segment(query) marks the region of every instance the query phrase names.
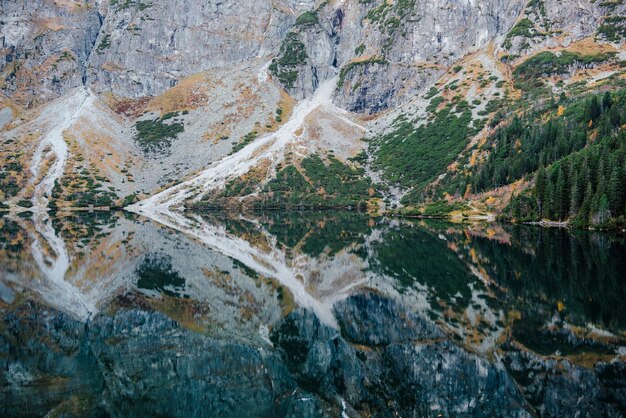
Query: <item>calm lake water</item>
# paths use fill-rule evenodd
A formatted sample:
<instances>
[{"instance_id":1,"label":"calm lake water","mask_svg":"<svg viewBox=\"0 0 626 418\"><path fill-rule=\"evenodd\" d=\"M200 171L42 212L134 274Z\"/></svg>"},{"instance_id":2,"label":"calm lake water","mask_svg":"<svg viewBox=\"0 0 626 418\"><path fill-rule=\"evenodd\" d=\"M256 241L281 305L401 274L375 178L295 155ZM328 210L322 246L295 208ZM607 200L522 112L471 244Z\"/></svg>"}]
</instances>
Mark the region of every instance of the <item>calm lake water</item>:
<instances>
[{"instance_id":1,"label":"calm lake water","mask_svg":"<svg viewBox=\"0 0 626 418\"><path fill-rule=\"evenodd\" d=\"M29 216L0 217L0 379L2 416L171 416L392 416L516 415L568 408L532 391L538 363L548 375L553 372L545 359L565 360L589 374L573 380L572 399L580 399L574 389L588 393L585 380L607 392L583 407L618 413L623 406L593 364L600 362L623 364L626 342L626 238L599 233L494 224L467 225L379 218L351 212L266 213L253 215L189 214L186 234L137 216L121 213L79 213L47 219L47 234ZM626 386L620 374L616 383Z\"/></svg>"}]
</instances>

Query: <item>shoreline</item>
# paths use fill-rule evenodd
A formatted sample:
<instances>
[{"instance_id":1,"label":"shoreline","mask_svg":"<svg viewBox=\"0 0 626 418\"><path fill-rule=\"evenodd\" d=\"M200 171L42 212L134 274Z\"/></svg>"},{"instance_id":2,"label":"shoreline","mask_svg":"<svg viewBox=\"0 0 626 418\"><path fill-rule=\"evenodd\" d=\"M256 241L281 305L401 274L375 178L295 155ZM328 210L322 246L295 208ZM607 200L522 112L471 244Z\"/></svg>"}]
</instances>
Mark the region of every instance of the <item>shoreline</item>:
<instances>
[{"instance_id":1,"label":"shoreline","mask_svg":"<svg viewBox=\"0 0 626 418\"><path fill-rule=\"evenodd\" d=\"M237 208L221 207L217 206L200 208L185 208L183 213L205 212L216 213L251 213L274 212L307 212L311 211L326 212L338 211L364 214L374 217L383 217L422 220L437 220L455 223L499 223L513 225L537 226L544 228L552 228L565 229L571 231L592 231L610 233L626 234L626 227L606 228L590 227L580 227L572 226L568 221L550 221L546 220L518 222L500 218L496 215L459 216L442 214L425 215L412 213L403 213L396 211L371 212L351 206L322 206L290 207ZM49 209L45 212L52 214L91 213L120 212L134 213L126 207L72 207ZM17 215L37 212L32 208L14 207L0 207L0 216Z\"/></svg>"}]
</instances>

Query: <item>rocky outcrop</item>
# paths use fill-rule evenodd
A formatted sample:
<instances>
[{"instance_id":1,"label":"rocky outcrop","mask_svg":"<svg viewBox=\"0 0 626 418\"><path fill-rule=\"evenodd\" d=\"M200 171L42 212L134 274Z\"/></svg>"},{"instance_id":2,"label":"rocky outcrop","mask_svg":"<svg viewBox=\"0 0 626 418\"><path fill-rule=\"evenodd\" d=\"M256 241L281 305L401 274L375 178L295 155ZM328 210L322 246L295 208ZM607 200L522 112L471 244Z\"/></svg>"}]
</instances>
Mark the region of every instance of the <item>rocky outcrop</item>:
<instances>
[{"instance_id":1,"label":"rocky outcrop","mask_svg":"<svg viewBox=\"0 0 626 418\"><path fill-rule=\"evenodd\" d=\"M392 2L378 0L370 2L351 1L325 4L316 10L300 16L291 30L305 46L307 59L291 70L297 73L297 80L287 83L279 78L292 94L301 97L307 96L323 78L339 72L338 93L335 100L338 105L355 112L371 114L404 103L443 73L445 68L466 54L485 46L495 38L507 33L522 9L524 1L509 2L492 0L477 5L461 1L447 2L418 2L414 1ZM280 54L278 61L285 55Z\"/></svg>"},{"instance_id":2,"label":"rocky outcrop","mask_svg":"<svg viewBox=\"0 0 626 418\"><path fill-rule=\"evenodd\" d=\"M524 399L513 381L502 369L491 364L486 360L465 351L448 341L430 320L417 315L390 300L374 294L353 296L335 306L335 313L343 331L339 332L324 325L309 311L298 309L275 327L272 337L275 346L282 350L284 359L301 386L317 390L325 399L343 399L353 407L357 414L370 414L374 416L456 416L460 414L467 416L529 416L524 408Z\"/></svg>"},{"instance_id":3,"label":"rocky outcrop","mask_svg":"<svg viewBox=\"0 0 626 418\"><path fill-rule=\"evenodd\" d=\"M433 82L454 62L467 54L485 46L491 41L509 30L525 2L493 0L477 4L462 1L442 2L423 2L411 1L390 3L381 1L366 4L367 11L362 19L361 35L344 34L341 39L349 39L349 51L353 51L350 59L342 62L347 63L357 62L360 64L344 67L344 82L339 86L338 105L362 113L373 113L403 104ZM385 65L379 65L379 59L384 59Z\"/></svg>"},{"instance_id":4,"label":"rocky outcrop","mask_svg":"<svg viewBox=\"0 0 626 418\"><path fill-rule=\"evenodd\" d=\"M626 368L623 362L599 363L592 369L588 369L575 365L564 359L544 358L528 351L524 351L514 344L508 344L503 348L507 351L503 359L507 369L521 386L527 399L539 416L578 416L582 417L621 416L621 411L626 410Z\"/></svg>"},{"instance_id":5,"label":"rocky outcrop","mask_svg":"<svg viewBox=\"0 0 626 418\"><path fill-rule=\"evenodd\" d=\"M104 22L93 53L89 62L89 85L98 92L111 91L117 95L134 98L159 94L176 84L183 77L213 68L224 68L258 57L269 56L276 50L300 7L307 7L306 2L299 4L291 0L246 2L220 1L199 2L191 0L154 0L142 2L122 1L103 6Z\"/></svg>"},{"instance_id":6,"label":"rocky outcrop","mask_svg":"<svg viewBox=\"0 0 626 418\"><path fill-rule=\"evenodd\" d=\"M46 0L17 0L0 2L0 48L3 57L0 61L0 72L2 79L0 90L17 102L29 106L50 100L64 94L73 88L82 85L86 75L86 65L100 28L100 17L94 0L88 0L83 2L67 1L54 2Z\"/></svg>"},{"instance_id":7,"label":"rocky outcrop","mask_svg":"<svg viewBox=\"0 0 626 418\"><path fill-rule=\"evenodd\" d=\"M613 23L610 17L626 16L626 5L622 2L604 2L569 0L562 1L556 0L539 0L528 2L519 19L504 39L502 47L515 55L523 55L549 47L567 47L572 43L590 37L596 37L601 40L623 42L623 40L615 39L607 39L598 28L603 24L611 25L620 23L623 19Z\"/></svg>"}]
</instances>

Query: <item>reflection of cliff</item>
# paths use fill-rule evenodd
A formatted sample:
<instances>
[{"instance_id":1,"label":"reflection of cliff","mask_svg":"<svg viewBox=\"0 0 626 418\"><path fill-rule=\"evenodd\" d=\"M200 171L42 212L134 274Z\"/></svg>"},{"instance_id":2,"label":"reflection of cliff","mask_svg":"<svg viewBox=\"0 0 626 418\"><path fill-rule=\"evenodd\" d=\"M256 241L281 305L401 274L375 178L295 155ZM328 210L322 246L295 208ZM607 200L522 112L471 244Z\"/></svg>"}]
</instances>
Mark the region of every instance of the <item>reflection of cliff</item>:
<instances>
[{"instance_id":1,"label":"reflection of cliff","mask_svg":"<svg viewBox=\"0 0 626 418\"><path fill-rule=\"evenodd\" d=\"M51 306L82 320L106 307L115 296L128 290L138 289L148 295L150 304L191 328L203 332L249 335L258 337L259 328L278 319L289 303L290 297L286 289L283 295L277 285L260 277L251 277L231 260L180 234L173 234L149 222L139 222L133 218L111 213L76 213L69 216L53 218L47 225L55 228L50 232L64 248L69 262L66 269L57 271L55 261L59 255L42 235L31 232L35 229L30 218L1 219L0 276L3 285L13 289L10 294L15 295L27 289L29 294Z\"/></svg>"},{"instance_id":2,"label":"reflection of cliff","mask_svg":"<svg viewBox=\"0 0 626 418\"><path fill-rule=\"evenodd\" d=\"M55 415L83 417L88 416L156 416L187 417L212 415L216 417L249 416L317 416L307 412L331 408L299 389L278 357L264 346L253 346L234 339L220 340L186 330L160 313L121 307L111 316L99 314L85 325L69 316L29 301L10 312L3 312L0 339L7 343L1 347L0 396L0 415L16 417Z\"/></svg>"},{"instance_id":3,"label":"reflection of cliff","mask_svg":"<svg viewBox=\"0 0 626 418\"><path fill-rule=\"evenodd\" d=\"M63 279L85 298L95 297L97 312L81 321L68 299L56 299L43 272L39 271L30 251L36 236L28 219L2 219L0 226L1 287L0 294L0 416L41 415L65 412L77 416L97 415L103 408L110 416L200 416L210 408L214 416L357 416L428 415L433 411L453 414L496 415L548 411L554 415L571 416L581 409L598 416L623 409L626 369L616 350L621 338L596 329L584 335L574 326L608 317L616 332L622 332L620 306L604 309L599 317L594 317L595 296L620 291L619 262L600 273L604 260L618 260L624 249L623 241L600 235L511 227L482 230L446 224L377 219L358 213L310 212L229 218L223 214L166 218L181 233L132 216L77 214L52 221L55 235L63 240L71 265ZM589 302L574 291L578 280L601 288L588 287ZM585 271L570 258L581 257L588 264Z\"/></svg>"},{"instance_id":4,"label":"reflection of cliff","mask_svg":"<svg viewBox=\"0 0 626 418\"><path fill-rule=\"evenodd\" d=\"M298 242L294 248L286 247L257 222L240 218L235 220L210 218L210 221L198 215L188 217L171 212L156 215L156 220L171 228L175 229L200 241L212 249L235 260L249 269L263 276L275 279L292 295L297 305L312 309L327 324L335 325L335 320L331 311L332 304L363 283L365 275L360 272L366 267L363 259L354 253L353 246L359 243L349 240L335 248L336 244L322 245L314 239L320 237L314 233L321 224L314 222L315 227L309 232L303 232L304 224L296 225L295 234L303 233L305 238L298 239L291 235L287 241ZM311 252L317 253L317 257L312 257L300 249L306 247ZM329 220L329 225L339 220ZM324 231L323 227L318 229Z\"/></svg>"}]
</instances>

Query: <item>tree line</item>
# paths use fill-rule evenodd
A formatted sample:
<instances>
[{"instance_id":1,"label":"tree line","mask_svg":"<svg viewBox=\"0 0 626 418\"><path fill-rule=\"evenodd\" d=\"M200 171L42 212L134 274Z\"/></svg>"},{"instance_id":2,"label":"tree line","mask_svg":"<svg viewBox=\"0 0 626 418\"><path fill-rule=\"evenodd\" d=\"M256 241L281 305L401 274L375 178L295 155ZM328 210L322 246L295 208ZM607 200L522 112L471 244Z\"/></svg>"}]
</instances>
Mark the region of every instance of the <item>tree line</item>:
<instances>
[{"instance_id":1,"label":"tree line","mask_svg":"<svg viewBox=\"0 0 626 418\"><path fill-rule=\"evenodd\" d=\"M539 168L535 176L535 184L532 189L513 198L509 206L509 215L519 220L534 220L545 219L559 221L568 221L575 226L619 227L626 225L626 133L622 127L626 122L623 91L613 94L607 92L602 97L592 96L583 102L582 111L584 126L579 127L585 134L585 142L587 146L549 165L539 157ZM579 134L572 132L569 138L577 138Z\"/></svg>"},{"instance_id":2,"label":"tree line","mask_svg":"<svg viewBox=\"0 0 626 418\"><path fill-rule=\"evenodd\" d=\"M601 97L594 95L585 100L567 99L563 93L557 102L553 98L547 110L529 112L521 116L514 116L510 123L499 128L492 138L489 157L472 179L472 189L475 193L507 185L584 148L592 134L599 138L607 137L626 121L625 109L626 95L623 91L613 95L607 92Z\"/></svg>"}]
</instances>

